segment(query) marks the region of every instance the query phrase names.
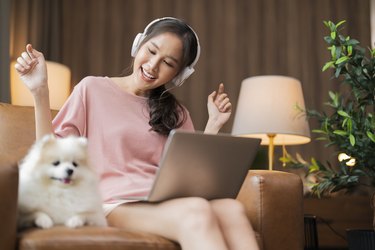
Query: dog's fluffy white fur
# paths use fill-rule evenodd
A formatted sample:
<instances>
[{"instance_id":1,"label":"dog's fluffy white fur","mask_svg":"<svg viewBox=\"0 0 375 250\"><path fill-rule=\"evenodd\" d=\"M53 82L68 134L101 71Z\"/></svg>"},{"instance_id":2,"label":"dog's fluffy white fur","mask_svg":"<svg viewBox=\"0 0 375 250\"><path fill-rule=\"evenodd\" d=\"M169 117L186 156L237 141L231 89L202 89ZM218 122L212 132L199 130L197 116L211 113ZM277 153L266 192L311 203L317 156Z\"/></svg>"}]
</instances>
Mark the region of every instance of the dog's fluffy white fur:
<instances>
[{"instance_id":1,"label":"dog's fluffy white fur","mask_svg":"<svg viewBox=\"0 0 375 250\"><path fill-rule=\"evenodd\" d=\"M97 177L95 173L90 167L88 163L87 150L87 139L82 137L77 137L57 138L52 135L48 135L35 143L26 156L20 164L19 192L18 201L19 206L18 227L22 228L31 226L35 226L43 228L49 228L55 225L64 225L71 228L74 228L86 225L101 226L106 226L107 224L102 207L101 198L97 189L98 183Z\"/></svg>"}]
</instances>

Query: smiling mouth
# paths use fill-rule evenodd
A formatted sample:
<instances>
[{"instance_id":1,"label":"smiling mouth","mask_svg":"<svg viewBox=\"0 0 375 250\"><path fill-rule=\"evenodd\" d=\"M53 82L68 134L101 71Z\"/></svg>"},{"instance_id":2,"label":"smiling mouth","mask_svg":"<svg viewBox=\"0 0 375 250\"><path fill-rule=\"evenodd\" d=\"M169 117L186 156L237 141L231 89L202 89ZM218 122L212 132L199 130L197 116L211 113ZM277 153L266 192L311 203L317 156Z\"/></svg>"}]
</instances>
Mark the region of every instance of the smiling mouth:
<instances>
[{"instance_id":1,"label":"smiling mouth","mask_svg":"<svg viewBox=\"0 0 375 250\"><path fill-rule=\"evenodd\" d=\"M54 180L62 182L64 184L71 184L72 180L71 178L61 178L51 177L52 180Z\"/></svg>"},{"instance_id":2,"label":"smiling mouth","mask_svg":"<svg viewBox=\"0 0 375 250\"><path fill-rule=\"evenodd\" d=\"M157 78L151 74L150 74L144 70L143 66L141 69L142 74L146 79L150 80L154 80Z\"/></svg>"}]
</instances>

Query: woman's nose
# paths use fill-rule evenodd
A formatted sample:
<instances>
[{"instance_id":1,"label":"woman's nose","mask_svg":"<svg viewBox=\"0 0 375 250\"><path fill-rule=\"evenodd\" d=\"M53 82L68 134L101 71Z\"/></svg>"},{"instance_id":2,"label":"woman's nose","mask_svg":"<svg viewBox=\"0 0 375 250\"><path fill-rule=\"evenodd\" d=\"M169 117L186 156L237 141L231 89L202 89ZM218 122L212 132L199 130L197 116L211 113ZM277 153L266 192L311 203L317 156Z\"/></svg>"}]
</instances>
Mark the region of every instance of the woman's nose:
<instances>
[{"instance_id":1,"label":"woman's nose","mask_svg":"<svg viewBox=\"0 0 375 250\"><path fill-rule=\"evenodd\" d=\"M148 63L151 71L157 72L158 70L159 65L159 61L158 59L154 57L155 58L151 58Z\"/></svg>"}]
</instances>

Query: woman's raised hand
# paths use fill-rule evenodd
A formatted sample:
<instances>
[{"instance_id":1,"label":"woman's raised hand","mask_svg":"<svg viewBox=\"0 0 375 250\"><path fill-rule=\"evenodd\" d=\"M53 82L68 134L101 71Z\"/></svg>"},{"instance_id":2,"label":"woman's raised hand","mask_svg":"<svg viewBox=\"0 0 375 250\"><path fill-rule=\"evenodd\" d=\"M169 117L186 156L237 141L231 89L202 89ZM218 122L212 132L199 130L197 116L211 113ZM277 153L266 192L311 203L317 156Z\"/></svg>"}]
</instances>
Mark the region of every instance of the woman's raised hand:
<instances>
[{"instance_id":1,"label":"woman's raised hand","mask_svg":"<svg viewBox=\"0 0 375 250\"><path fill-rule=\"evenodd\" d=\"M30 91L34 94L39 90L43 88L48 87L48 81L46 65L44 57L42 53L34 49L31 44L26 44L26 51L22 52L21 56L17 58L17 61L15 65L15 68L24 84L27 86Z\"/></svg>"},{"instance_id":2,"label":"woman's raised hand","mask_svg":"<svg viewBox=\"0 0 375 250\"><path fill-rule=\"evenodd\" d=\"M222 82L219 86L218 90L213 92L208 96L208 100L207 104L209 117L205 131L205 132L210 133L217 133L226 122L227 122L231 115L232 107L230 100L228 96L224 90L224 85Z\"/></svg>"}]
</instances>

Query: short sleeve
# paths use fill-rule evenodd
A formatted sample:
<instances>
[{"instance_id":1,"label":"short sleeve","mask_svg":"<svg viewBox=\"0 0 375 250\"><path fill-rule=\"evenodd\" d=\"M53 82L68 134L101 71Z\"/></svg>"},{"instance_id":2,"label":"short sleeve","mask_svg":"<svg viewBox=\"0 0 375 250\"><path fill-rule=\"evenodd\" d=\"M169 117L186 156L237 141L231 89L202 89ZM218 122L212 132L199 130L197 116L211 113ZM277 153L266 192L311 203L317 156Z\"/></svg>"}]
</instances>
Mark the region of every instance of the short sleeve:
<instances>
[{"instance_id":1,"label":"short sleeve","mask_svg":"<svg viewBox=\"0 0 375 250\"><path fill-rule=\"evenodd\" d=\"M84 87L83 80L78 84L76 85L68 99L56 116L53 120L52 124L54 132L57 136L61 137L65 137L70 135L81 136L86 136L86 111Z\"/></svg>"},{"instance_id":2,"label":"short sleeve","mask_svg":"<svg viewBox=\"0 0 375 250\"><path fill-rule=\"evenodd\" d=\"M188 131L193 131L195 130L194 127L189 111L184 107L183 107L185 111L186 115L186 119L185 121L180 128L181 129Z\"/></svg>"}]
</instances>

